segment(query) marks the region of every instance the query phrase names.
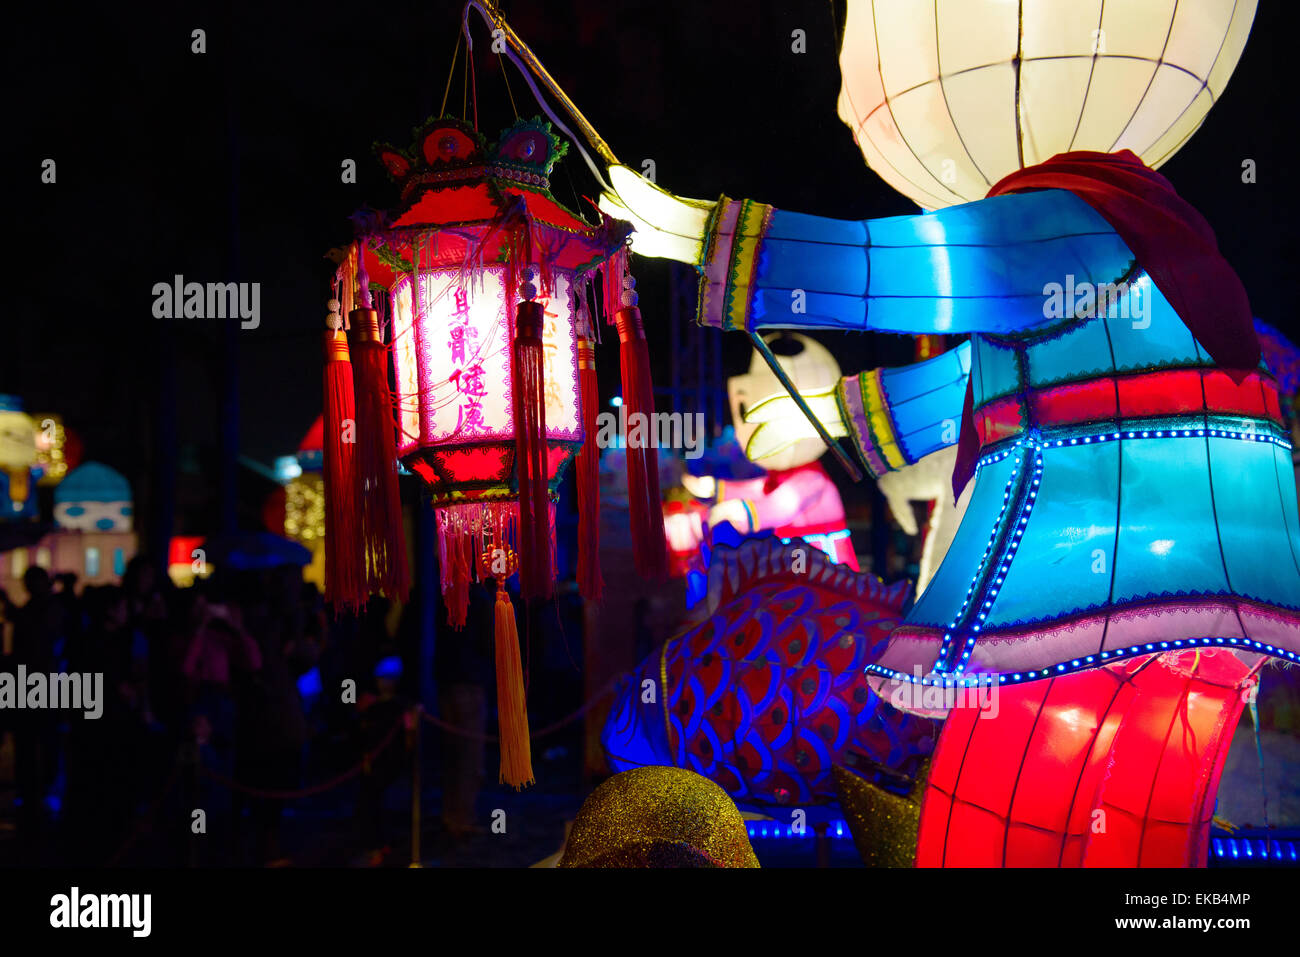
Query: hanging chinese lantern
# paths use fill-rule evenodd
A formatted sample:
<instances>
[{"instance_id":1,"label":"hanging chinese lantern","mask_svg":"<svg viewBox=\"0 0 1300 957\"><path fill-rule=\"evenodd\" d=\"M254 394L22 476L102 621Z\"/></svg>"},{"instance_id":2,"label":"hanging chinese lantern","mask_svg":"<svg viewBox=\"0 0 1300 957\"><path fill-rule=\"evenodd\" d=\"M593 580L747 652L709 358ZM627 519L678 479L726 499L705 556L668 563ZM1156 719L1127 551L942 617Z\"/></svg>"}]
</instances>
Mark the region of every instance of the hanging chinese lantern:
<instances>
[{"instance_id":1,"label":"hanging chinese lantern","mask_svg":"<svg viewBox=\"0 0 1300 957\"><path fill-rule=\"evenodd\" d=\"M542 120L519 120L492 145L467 121L432 118L417 132L411 149L379 146L379 157L401 192L401 206L390 214L356 216L359 239L340 261L338 297L358 304L349 317L355 385L356 450L335 448L335 459L354 470L359 530L349 529L353 518L331 504L328 512L369 564L386 525L382 513L373 523L381 534L371 535L366 521L387 464L401 462L424 481L436 518L442 589L453 627L464 626L471 578L497 581L497 652L503 781L518 786L531 781L526 716L513 609L503 581L517 572L523 599L550 597L554 578L554 511L559 482L591 429L595 398L595 326L588 307L601 288L607 320L616 325L635 371L636 393L649 395L645 342L625 250L628 227L607 218L592 225L550 196L549 175L566 146ZM330 548L331 577L364 593L376 590L369 568L347 569L357 556ZM599 597L595 536L582 536L578 577L584 597ZM580 512L589 519L598 505L595 469L579 467ZM350 362L339 329L331 329L328 374L338 378ZM379 445L367 454L364 435L391 434L395 417L396 441L387 459ZM642 481L646 508L659 528L658 489ZM325 429L344 428L349 416L344 399ZM391 351L395 376L390 398L386 364L374 364ZM328 489L331 436L325 437ZM656 471L651 448L642 467ZM376 409L393 411L381 427ZM340 319L332 303L331 327Z\"/></svg>"},{"instance_id":2,"label":"hanging chinese lantern","mask_svg":"<svg viewBox=\"0 0 1300 957\"><path fill-rule=\"evenodd\" d=\"M582 374L595 375L592 344L596 335L586 306L596 272L624 247L626 229L607 220L594 227L557 202L549 193L549 175L565 146L542 121L517 121L491 150L478 130L457 119L427 122L409 153L384 145L379 156L402 192L403 206L367 243L366 263L390 277L399 457L425 482L437 516L443 587L456 620L471 573L484 552L516 555L523 597L547 597L552 593L554 501L557 485L584 438L580 392Z\"/></svg>"}]
</instances>

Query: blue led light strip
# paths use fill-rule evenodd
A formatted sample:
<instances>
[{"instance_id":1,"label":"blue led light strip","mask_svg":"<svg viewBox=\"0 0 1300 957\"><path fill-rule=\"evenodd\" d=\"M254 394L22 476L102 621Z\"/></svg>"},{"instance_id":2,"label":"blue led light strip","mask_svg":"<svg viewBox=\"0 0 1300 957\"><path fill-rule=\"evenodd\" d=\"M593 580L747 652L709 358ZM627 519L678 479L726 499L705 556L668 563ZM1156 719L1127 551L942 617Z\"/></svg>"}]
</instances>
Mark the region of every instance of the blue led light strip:
<instances>
[{"instance_id":1,"label":"blue led light strip","mask_svg":"<svg viewBox=\"0 0 1300 957\"><path fill-rule=\"evenodd\" d=\"M1277 861L1293 864L1300 862L1300 842L1291 839L1239 837L1216 837L1212 838L1213 855L1216 859L1259 861Z\"/></svg>"},{"instance_id":2,"label":"blue led light strip","mask_svg":"<svg viewBox=\"0 0 1300 957\"><path fill-rule=\"evenodd\" d=\"M746 824L747 835L752 839L796 839L811 838L817 836L813 827L807 825L801 832L795 832L791 825L783 825L775 823L758 822ZM844 820L838 820L827 823L826 836L833 838L845 838L849 836Z\"/></svg>"},{"instance_id":3,"label":"blue led light strip","mask_svg":"<svg viewBox=\"0 0 1300 957\"><path fill-rule=\"evenodd\" d=\"M1028 488L1024 490L1023 504L1019 511L1019 517L1004 548L1004 553L993 580L986 584L984 599L977 614L978 621L970 626L970 632L955 670L957 674L961 674L970 658L979 634L1009 570L1031 515L1041 483L1043 470L1042 445L1033 445L1033 471Z\"/></svg>"},{"instance_id":4,"label":"blue led light strip","mask_svg":"<svg viewBox=\"0 0 1300 957\"><path fill-rule=\"evenodd\" d=\"M969 687L994 683L1011 684L1057 676L1139 655L1157 653L1170 650L1217 646L1227 646L1270 655L1299 663L1300 657L1297 653L1254 640L1243 638L1203 637L1154 642L1098 653L1038 670L1012 674L986 674L944 679L920 678L874 664L866 666L865 672L905 682L937 687Z\"/></svg>"},{"instance_id":5,"label":"blue led light strip","mask_svg":"<svg viewBox=\"0 0 1300 957\"><path fill-rule=\"evenodd\" d=\"M1003 523L1018 494L1017 481L1023 463L1017 461L1005 485L1002 505L996 518L985 549L961 606L944 633L934 670L941 673L947 670L954 632L960 626L975 595L989 561L1003 535ZM1016 448L1023 447L1026 442L1022 439L1004 454L1010 455ZM960 673L966 657L955 670Z\"/></svg>"},{"instance_id":6,"label":"blue led light strip","mask_svg":"<svg viewBox=\"0 0 1300 957\"><path fill-rule=\"evenodd\" d=\"M1033 437L1019 438L1009 447L990 452L977 461L976 469L1002 460L1024 445L1042 449L1096 444L1123 439L1154 439L1203 437L1207 436L1233 440L1271 444L1291 451L1292 443L1270 422L1260 419L1260 431L1226 427L1226 422L1240 423L1241 419L1231 420L1210 419L1208 423L1192 428L1168 427L1169 418L1144 422L1149 428L1123 428L1118 430L1101 426L1094 427L1105 430L1080 434L1080 427L1073 427L1064 432L1057 430L1049 431L1041 441Z\"/></svg>"}]
</instances>

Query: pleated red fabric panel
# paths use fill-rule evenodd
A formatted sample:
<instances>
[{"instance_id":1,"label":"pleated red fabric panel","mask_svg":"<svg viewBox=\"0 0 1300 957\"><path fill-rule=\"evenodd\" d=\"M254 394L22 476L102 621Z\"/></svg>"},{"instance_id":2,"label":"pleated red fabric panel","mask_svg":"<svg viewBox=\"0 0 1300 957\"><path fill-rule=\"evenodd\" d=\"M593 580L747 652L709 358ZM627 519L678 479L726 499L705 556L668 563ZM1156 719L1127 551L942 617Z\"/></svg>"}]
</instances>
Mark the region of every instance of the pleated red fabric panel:
<instances>
[{"instance_id":1,"label":"pleated red fabric panel","mask_svg":"<svg viewBox=\"0 0 1300 957\"><path fill-rule=\"evenodd\" d=\"M921 812L917 867L1180 867L1204 865L1219 777L1255 671L1230 652L1213 649L1144 656L1056 679L1000 687L994 701L955 708L944 725Z\"/></svg>"}]
</instances>

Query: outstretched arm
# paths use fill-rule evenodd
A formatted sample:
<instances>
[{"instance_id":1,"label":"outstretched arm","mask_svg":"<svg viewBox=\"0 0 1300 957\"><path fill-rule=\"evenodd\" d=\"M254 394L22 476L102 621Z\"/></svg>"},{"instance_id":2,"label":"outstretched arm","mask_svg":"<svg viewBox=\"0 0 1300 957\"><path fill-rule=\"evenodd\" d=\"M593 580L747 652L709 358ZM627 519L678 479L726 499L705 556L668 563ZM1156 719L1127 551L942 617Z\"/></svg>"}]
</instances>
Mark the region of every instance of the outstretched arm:
<instances>
[{"instance_id":1,"label":"outstretched arm","mask_svg":"<svg viewBox=\"0 0 1300 957\"><path fill-rule=\"evenodd\" d=\"M849 436L864 464L876 479L913 464L928 455L956 443L971 364L971 348L968 341L932 359L902 367L870 370L842 378L833 392L804 397L832 437ZM779 451L793 443L817 434L784 392L756 401L746 410L745 422L760 423L748 442L747 455L761 464L763 457Z\"/></svg>"},{"instance_id":2,"label":"outstretched arm","mask_svg":"<svg viewBox=\"0 0 1300 957\"><path fill-rule=\"evenodd\" d=\"M699 322L726 329L807 329L874 330L910 333L1010 333L1049 324L1044 287L1050 283L1114 283L1125 277L1133 262L1132 253L1107 222L1084 201L1064 190L1047 190L1002 196L929 213L863 221L847 221L787 212L747 200L680 200L619 166L609 170L617 196L602 197L603 210L634 222L633 250L692 263L701 271Z\"/></svg>"}]
</instances>

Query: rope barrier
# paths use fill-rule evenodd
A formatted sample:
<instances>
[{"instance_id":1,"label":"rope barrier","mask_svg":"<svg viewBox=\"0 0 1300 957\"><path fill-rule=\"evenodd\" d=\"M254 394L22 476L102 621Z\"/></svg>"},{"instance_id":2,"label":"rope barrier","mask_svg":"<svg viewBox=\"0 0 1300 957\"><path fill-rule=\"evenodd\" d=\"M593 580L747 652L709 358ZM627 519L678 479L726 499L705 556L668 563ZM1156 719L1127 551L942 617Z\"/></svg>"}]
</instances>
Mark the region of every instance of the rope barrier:
<instances>
[{"instance_id":1,"label":"rope barrier","mask_svg":"<svg viewBox=\"0 0 1300 957\"><path fill-rule=\"evenodd\" d=\"M228 777L205 767L199 767L200 774L234 791L258 798L288 800L311 796L331 789L347 781L361 773L369 763L389 746L400 727L404 725L404 719L399 719L375 748L365 754L359 763L331 779L305 788L293 790L278 790L257 788L241 784Z\"/></svg>"},{"instance_id":2,"label":"rope barrier","mask_svg":"<svg viewBox=\"0 0 1300 957\"><path fill-rule=\"evenodd\" d=\"M364 770L367 764L386 749L405 722L404 716L396 722L376 747L364 754L360 762L334 778L306 788L290 791L280 791L256 788L241 784L206 767L199 766L198 773L234 791L266 799L291 799L305 797L324 792L349 780ZM174 788L183 763L178 759L174 764L165 784L146 812L138 818L131 834L107 863L107 867L116 866L132 847L156 817L161 807Z\"/></svg>"},{"instance_id":3,"label":"rope barrier","mask_svg":"<svg viewBox=\"0 0 1300 957\"><path fill-rule=\"evenodd\" d=\"M358 763L330 779L307 787L293 790L262 789L242 784L227 776L201 765L197 769L200 775L233 791L250 796L265 799L292 800L319 794L345 783L364 771L369 763L388 748L405 721L404 716L399 718L376 746L364 754ZM161 791L146 813L139 818L131 834L106 865L110 867L117 865L153 821L162 805L174 789L182 763L176 761ZM531 733L533 740L553 734L576 721L615 691L617 686L627 675L619 674L607 682L598 693L568 715ZM416 706L424 720L446 732L479 741L498 742L498 735L471 732L446 722Z\"/></svg>"},{"instance_id":4,"label":"rope barrier","mask_svg":"<svg viewBox=\"0 0 1300 957\"><path fill-rule=\"evenodd\" d=\"M616 689L617 683L627 676L620 674L611 680L594 696L575 711L553 723L530 732L530 738L534 740L551 734L566 727L584 715ZM420 708L421 715L425 720L444 731L469 739L490 742L500 741L497 735L469 731L446 722L432 715Z\"/></svg>"}]
</instances>

